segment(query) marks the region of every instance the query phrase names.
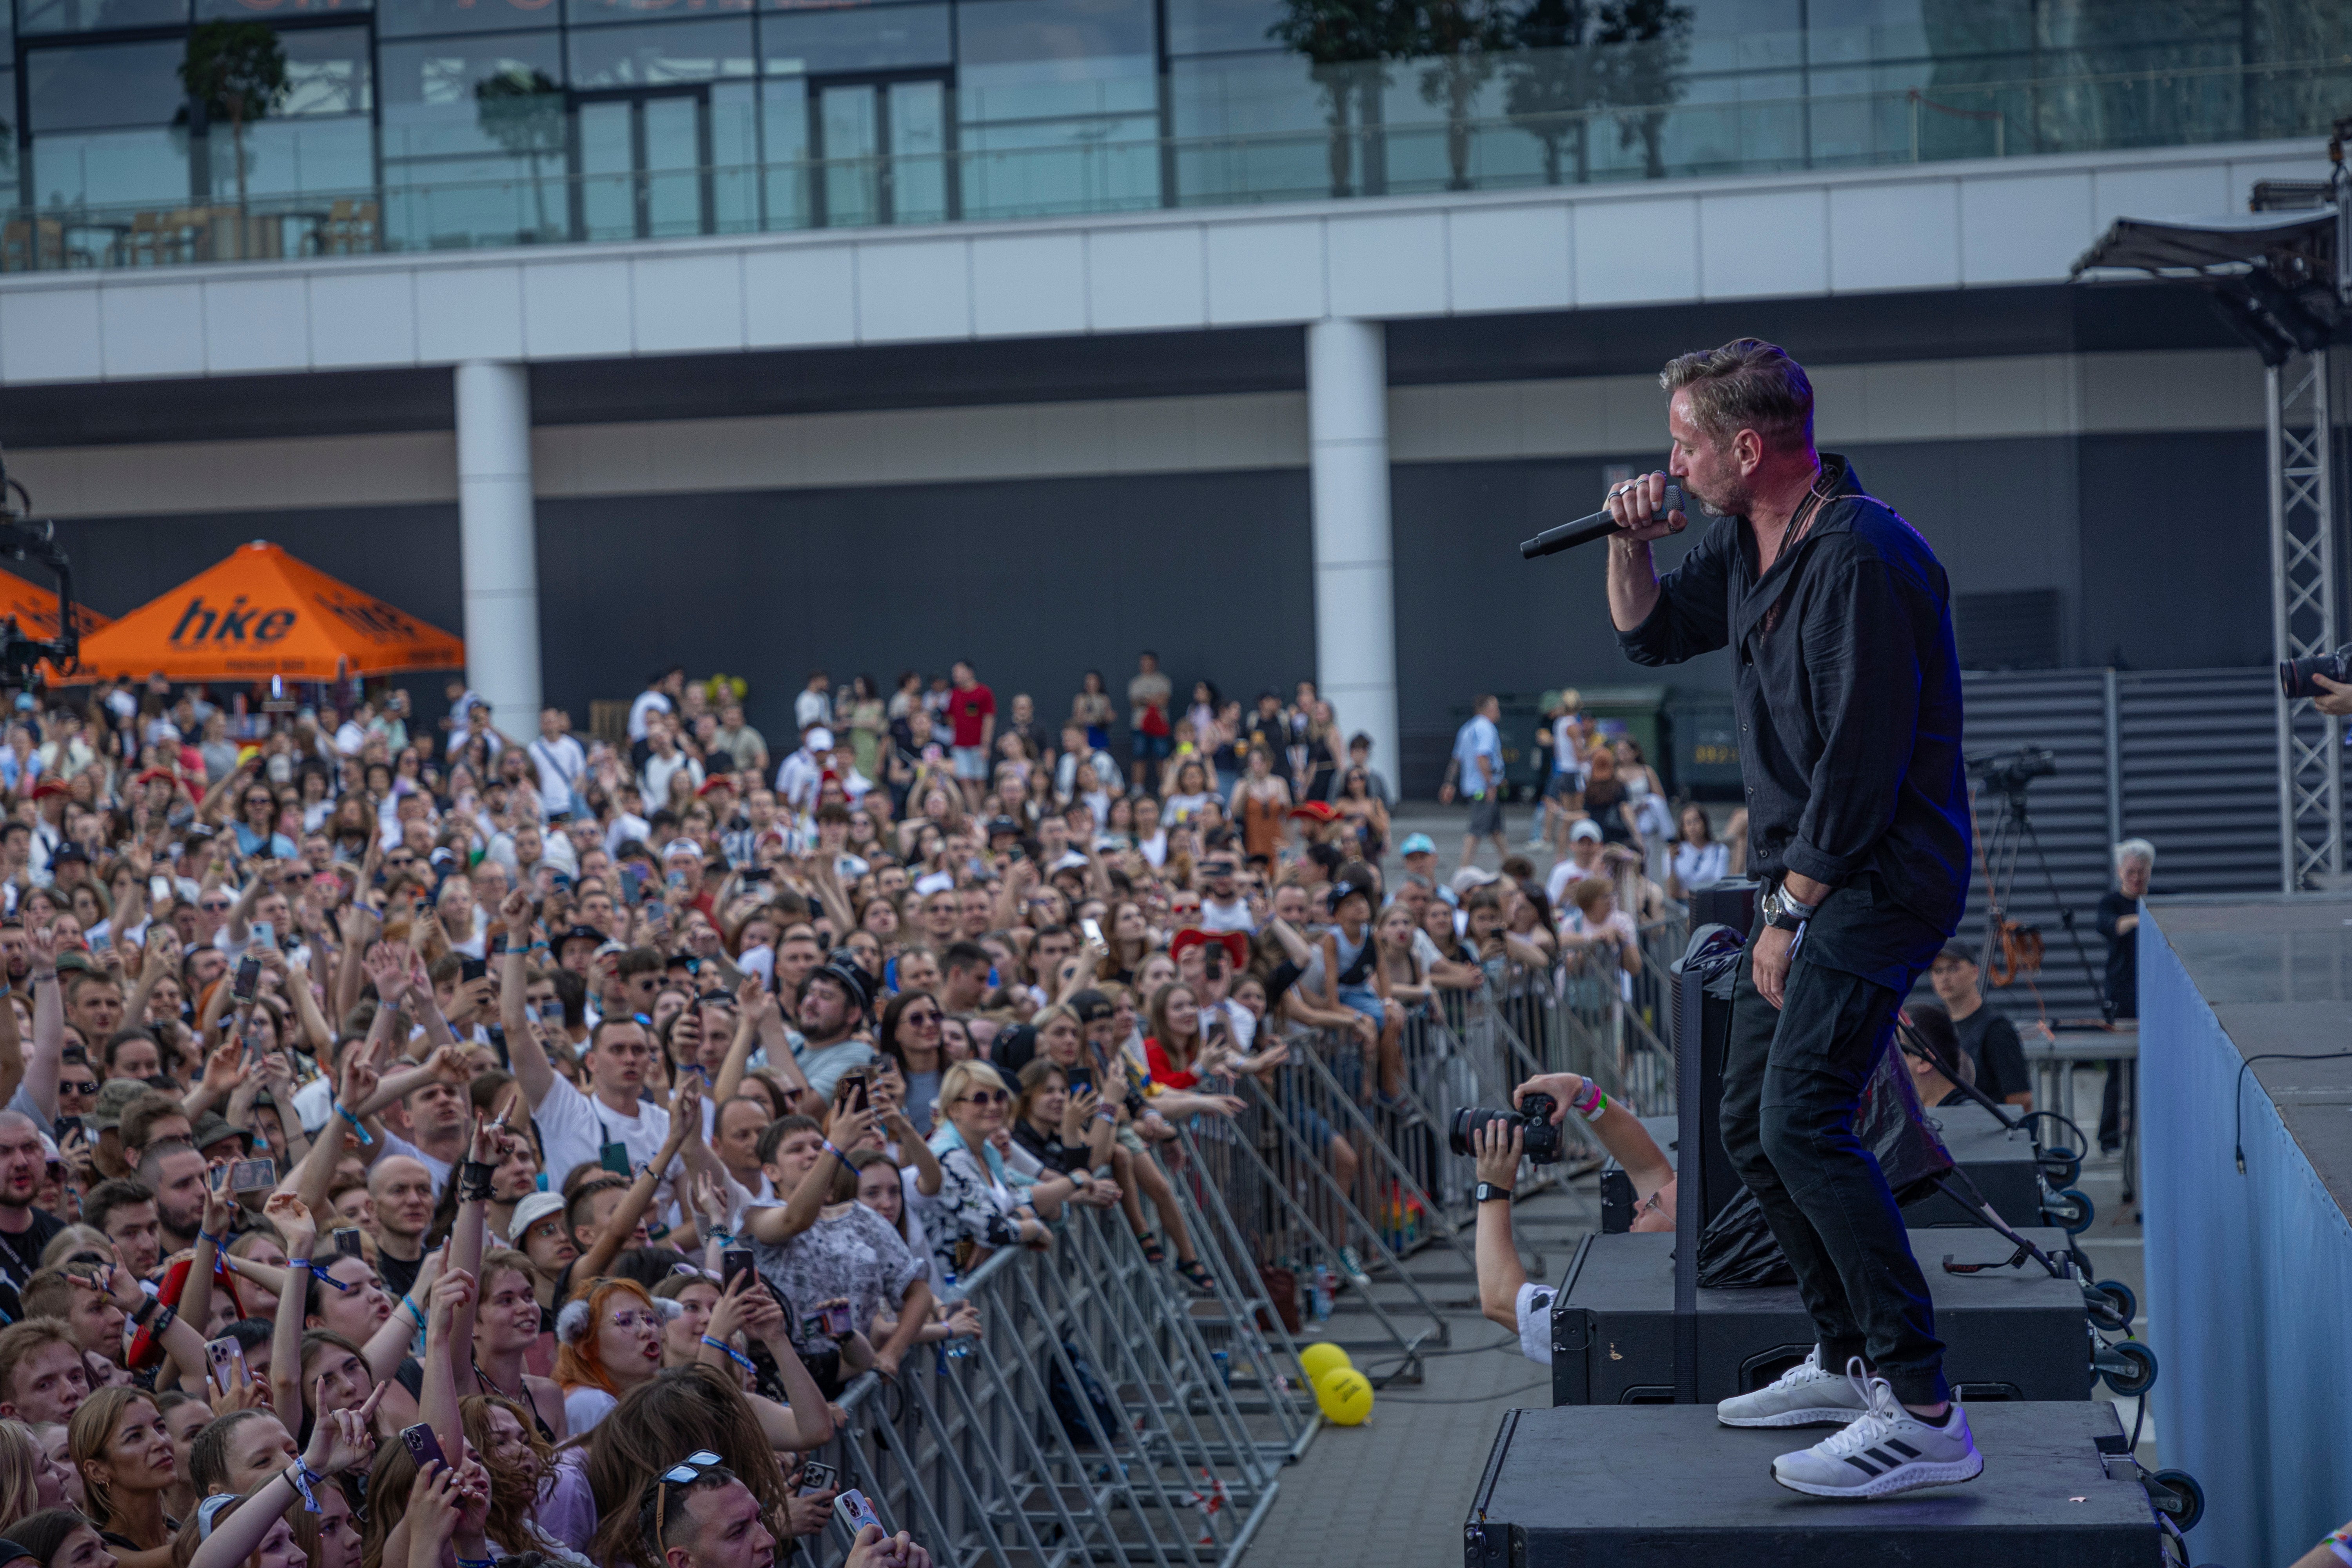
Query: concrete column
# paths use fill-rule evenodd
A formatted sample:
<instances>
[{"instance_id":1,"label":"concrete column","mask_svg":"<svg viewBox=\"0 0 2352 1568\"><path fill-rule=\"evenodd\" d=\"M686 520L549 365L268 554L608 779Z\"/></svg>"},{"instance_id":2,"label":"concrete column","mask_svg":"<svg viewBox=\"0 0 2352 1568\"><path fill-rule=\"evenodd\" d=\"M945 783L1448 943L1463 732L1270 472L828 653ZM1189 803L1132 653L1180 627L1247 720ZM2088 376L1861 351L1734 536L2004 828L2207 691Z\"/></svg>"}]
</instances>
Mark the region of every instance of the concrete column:
<instances>
[{"instance_id":1,"label":"concrete column","mask_svg":"<svg viewBox=\"0 0 2352 1568\"><path fill-rule=\"evenodd\" d=\"M491 704L497 726L520 741L537 734L541 680L528 368L516 363L461 362L455 373L464 617L468 684Z\"/></svg>"},{"instance_id":2,"label":"concrete column","mask_svg":"<svg viewBox=\"0 0 2352 1568\"><path fill-rule=\"evenodd\" d=\"M1387 423L1384 326L1377 321L1332 319L1307 327L1309 451L1314 560L1318 684L1345 733L1367 732L1374 742L1372 763L1394 789L1401 788L1402 762L1398 718Z\"/></svg>"}]
</instances>

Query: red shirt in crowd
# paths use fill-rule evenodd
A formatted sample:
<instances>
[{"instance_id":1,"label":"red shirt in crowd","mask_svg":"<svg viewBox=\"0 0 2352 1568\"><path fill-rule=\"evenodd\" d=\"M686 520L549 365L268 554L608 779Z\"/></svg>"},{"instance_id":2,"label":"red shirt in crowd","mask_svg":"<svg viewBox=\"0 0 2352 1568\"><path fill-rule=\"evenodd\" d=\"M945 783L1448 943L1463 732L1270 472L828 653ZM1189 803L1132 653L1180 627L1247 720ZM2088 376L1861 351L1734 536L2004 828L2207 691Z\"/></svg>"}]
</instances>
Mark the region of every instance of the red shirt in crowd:
<instances>
[{"instance_id":1,"label":"red shirt in crowd","mask_svg":"<svg viewBox=\"0 0 2352 1568\"><path fill-rule=\"evenodd\" d=\"M1153 1082L1164 1088L1178 1090L1191 1090L1195 1089L1200 1081L1197 1073L1175 1068L1157 1038L1148 1038L1145 1042L1147 1062Z\"/></svg>"},{"instance_id":2,"label":"red shirt in crowd","mask_svg":"<svg viewBox=\"0 0 2352 1568\"><path fill-rule=\"evenodd\" d=\"M950 712L952 729L952 745L961 748L975 748L983 744L983 722L996 713L996 706L992 690L986 685L975 682L971 688L952 690L950 699Z\"/></svg>"}]
</instances>

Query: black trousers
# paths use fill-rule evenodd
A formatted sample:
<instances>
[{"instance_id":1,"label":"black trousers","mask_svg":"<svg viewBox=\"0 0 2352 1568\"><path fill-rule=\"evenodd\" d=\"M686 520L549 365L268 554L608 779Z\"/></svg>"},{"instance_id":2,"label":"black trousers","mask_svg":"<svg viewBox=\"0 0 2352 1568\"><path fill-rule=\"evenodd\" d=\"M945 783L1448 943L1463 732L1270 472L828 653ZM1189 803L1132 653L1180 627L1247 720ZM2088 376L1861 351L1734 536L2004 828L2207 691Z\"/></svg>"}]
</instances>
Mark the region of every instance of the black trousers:
<instances>
[{"instance_id":1,"label":"black trousers","mask_svg":"<svg viewBox=\"0 0 2352 1568\"><path fill-rule=\"evenodd\" d=\"M1893 1196L1875 1159L1856 1139L1851 1126L1864 1084L1890 1037L1901 991L1811 961L1800 943L1780 1010L1754 988L1751 941L1738 973L1725 1066L1719 1131L1730 1160L1757 1200L1794 1271L1821 1346L1825 1369L1843 1373L1850 1357L1860 1356L1906 1404L1932 1404L1948 1397L1930 1297Z\"/></svg>"}]
</instances>

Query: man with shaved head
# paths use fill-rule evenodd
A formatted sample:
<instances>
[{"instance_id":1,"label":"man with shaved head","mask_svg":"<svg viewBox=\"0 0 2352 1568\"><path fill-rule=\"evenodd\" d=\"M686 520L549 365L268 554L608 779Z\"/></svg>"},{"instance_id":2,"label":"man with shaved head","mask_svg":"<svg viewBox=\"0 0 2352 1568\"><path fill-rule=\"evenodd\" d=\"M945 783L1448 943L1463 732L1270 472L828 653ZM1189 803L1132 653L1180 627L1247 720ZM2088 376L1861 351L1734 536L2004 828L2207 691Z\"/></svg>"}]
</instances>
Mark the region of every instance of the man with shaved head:
<instances>
[{"instance_id":1,"label":"man with shaved head","mask_svg":"<svg viewBox=\"0 0 2352 1568\"><path fill-rule=\"evenodd\" d=\"M40 1133L30 1119L18 1111L0 1111L0 1310L11 1322L23 1317L18 1291L39 1268L42 1250L68 1222L34 1206L34 1199L46 1171L47 1156Z\"/></svg>"},{"instance_id":2,"label":"man with shaved head","mask_svg":"<svg viewBox=\"0 0 2352 1568\"><path fill-rule=\"evenodd\" d=\"M388 1292L396 1301L412 1291L425 1256L424 1238L431 1222L436 1199L434 1176L423 1163L407 1155L385 1154L368 1172L368 1185L376 1218L377 1270Z\"/></svg>"}]
</instances>

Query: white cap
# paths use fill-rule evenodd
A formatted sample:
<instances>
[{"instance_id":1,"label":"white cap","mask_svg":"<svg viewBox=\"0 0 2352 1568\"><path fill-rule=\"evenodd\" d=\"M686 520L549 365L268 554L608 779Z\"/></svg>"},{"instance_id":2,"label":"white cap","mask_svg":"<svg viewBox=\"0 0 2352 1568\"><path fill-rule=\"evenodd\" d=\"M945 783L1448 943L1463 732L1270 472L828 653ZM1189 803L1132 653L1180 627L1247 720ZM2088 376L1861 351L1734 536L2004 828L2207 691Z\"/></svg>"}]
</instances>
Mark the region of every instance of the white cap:
<instances>
[{"instance_id":1,"label":"white cap","mask_svg":"<svg viewBox=\"0 0 2352 1568\"><path fill-rule=\"evenodd\" d=\"M1458 893L1501 880L1498 873L1487 871L1475 866L1465 866L1458 870L1451 879L1451 887Z\"/></svg>"},{"instance_id":2,"label":"white cap","mask_svg":"<svg viewBox=\"0 0 2352 1568\"><path fill-rule=\"evenodd\" d=\"M1570 837L1571 840L1583 839L1601 841L1603 837L1603 833L1599 824L1588 817L1579 820L1571 826Z\"/></svg>"},{"instance_id":3,"label":"white cap","mask_svg":"<svg viewBox=\"0 0 2352 1568\"><path fill-rule=\"evenodd\" d=\"M534 1226L550 1215L560 1215L566 1211L566 1201L559 1194L551 1192L533 1192L516 1203L509 1228L509 1234L514 1246L520 1249L524 1238Z\"/></svg>"},{"instance_id":4,"label":"white cap","mask_svg":"<svg viewBox=\"0 0 2352 1568\"><path fill-rule=\"evenodd\" d=\"M821 725L808 731L805 741L806 747L812 753L834 750L834 737L829 730Z\"/></svg>"}]
</instances>

